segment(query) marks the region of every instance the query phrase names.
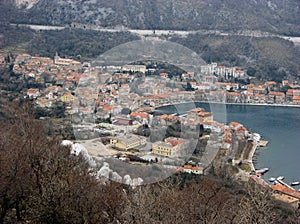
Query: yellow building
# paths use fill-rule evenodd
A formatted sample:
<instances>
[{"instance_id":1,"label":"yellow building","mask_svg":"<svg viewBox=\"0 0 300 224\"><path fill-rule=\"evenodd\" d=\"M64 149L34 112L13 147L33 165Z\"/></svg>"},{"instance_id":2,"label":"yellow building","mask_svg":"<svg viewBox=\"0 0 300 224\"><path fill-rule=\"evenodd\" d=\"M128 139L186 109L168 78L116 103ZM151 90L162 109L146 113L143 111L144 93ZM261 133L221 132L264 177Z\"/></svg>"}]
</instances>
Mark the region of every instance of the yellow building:
<instances>
[{"instance_id":1,"label":"yellow building","mask_svg":"<svg viewBox=\"0 0 300 224\"><path fill-rule=\"evenodd\" d=\"M288 195L276 193L275 194L274 192L273 197L276 199L284 202L289 204L296 209L300 208L299 207L299 199Z\"/></svg>"},{"instance_id":2,"label":"yellow building","mask_svg":"<svg viewBox=\"0 0 300 224\"><path fill-rule=\"evenodd\" d=\"M160 141L157 142L153 144L152 150L154 154L165 156L174 156L183 153L183 149L188 146L187 145L188 141L187 140L182 138L181 138L170 137L166 138L164 142Z\"/></svg>"},{"instance_id":3,"label":"yellow building","mask_svg":"<svg viewBox=\"0 0 300 224\"><path fill-rule=\"evenodd\" d=\"M155 143L154 142L152 149L153 153L158 155L167 156L173 156L175 155L177 151L177 147L172 146L172 144L160 141Z\"/></svg>"},{"instance_id":4,"label":"yellow building","mask_svg":"<svg viewBox=\"0 0 300 224\"><path fill-rule=\"evenodd\" d=\"M70 59L60 58L56 52L56 55L54 57L54 64L61 66L67 66L72 68L76 68L77 69L81 67L81 63L78 61L74 61L76 60Z\"/></svg>"},{"instance_id":5,"label":"yellow building","mask_svg":"<svg viewBox=\"0 0 300 224\"><path fill-rule=\"evenodd\" d=\"M73 101L74 101L75 97L71 94L67 92L68 93L66 93L60 98L62 102L69 103Z\"/></svg>"},{"instance_id":6,"label":"yellow building","mask_svg":"<svg viewBox=\"0 0 300 224\"><path fill-rule=\"evenodd\" d=\"M145 144L146 144L146 138L142 136L130 135L125 135L123 136L111 139L110 140L110 144L118 148L123 150L127 150L131 149L136 148Z\"/></svg>"}]
</instances>

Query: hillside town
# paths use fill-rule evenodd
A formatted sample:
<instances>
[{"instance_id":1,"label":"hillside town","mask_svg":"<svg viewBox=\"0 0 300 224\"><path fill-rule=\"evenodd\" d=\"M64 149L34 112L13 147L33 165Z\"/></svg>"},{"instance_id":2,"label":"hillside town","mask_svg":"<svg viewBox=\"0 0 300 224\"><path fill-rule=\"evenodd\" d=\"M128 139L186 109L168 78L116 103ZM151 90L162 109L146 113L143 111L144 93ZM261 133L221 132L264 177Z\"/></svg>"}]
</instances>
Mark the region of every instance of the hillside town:
<instances>
[{"instance_id":1,"label":"hillside town","mask_svg":"<svg viewBox=\"0 0 300 224\"><path fill-rule=\"evenodd\" d=\"M160 164L163 168L181 172L197 174L205 174L207 166L215 165L219 166L229 163L239 168L238 176L242 179L249 177L260 185L267 185L257 174L252 161L253 155L261 139L259 135L248 130L243 125L236 122L225 124L215 121L213 117L213 113L199 107L191 108L183 112L169 113L160 109L164 106L193 102L197 102L268 105L279 106L300 106L300 86L298 80L283 80L279 83L272 81L258 81L247 75L247 71L233 67L220 66L215 63L201 66L201 73L197 74L192 71L188 71L176 77L167 72L150 68L143 64L119 66L95 67L89 62L84 63L71 59L64 59L55 54L54 59L43 57L32 56L28 54L21 54L12 59L4 55L0 56L0 65L5 67L8 63L11 67L11 75L16 76L23 80L29 87L22 92L24 100L32 101L36 107L48 111L55 110L60 102L63 106L63 112L65 116L72 115L72 122L76 140L89 149L89 139L100 137L96 148L89 152L92 156L116 158L124 162L145 166L149 164ZM297 208L300 198L299 193L278 183L273 187L276 197L280 200L287 201ZM240 142L246 142L249 146L247 150L241 149ZM205 142L204 146L197 145L197 141ZM46 111L40 119L47 117ZM188 162L185 158L192 158ZM74 153L80 154L80 150Z\"/></svg>"},{"instance_id":2,"label":"hillside town","mask_svg":"<svg viewBox=\"0 0 300 224\"><path fill-rule=\"evenodd\" d=\"M101 68L91 68L89 63L83 63L70 59L66 59L60 58L57 54L54 59L43 57L37 57L26 54L21 54L16 56L14 60L9 62L13 65L12 73L21 76L28 82L34 82L44 88L28 88L24 96L35 101L36 104L42 107L50 107L55 102L60 101L69 105L79 100L74 94L78 83L88 82L96 85L96 89L100 93L96 103L99 109L110 110L119 106L136 109L142 106L142 104L148 104L152 107L156 107L162 105L182 101L202 101L227 103L250 104L300 105L300 86L298 80L283 80L279 83L272 81L260 81L255 79L252 83L253 77L247 75L247 71L231 67L220 66L215 63L201 66L201 75L191 71L184 73L180 77L164 72L157 74L159 78L150 75L156 72L154 68L148 68L144 65L126 65L119 67L110 66L110 73L101 73ZM141 96L137 98L130 84L135 80L138 74L143 74L146 79L143 83L139 83L136 87ZM1 65L8 63L5 55L0 55L0 61ZM73 111L67 110L68 114ZM127 99L135 99L134 101ZM92 78L94 81L90 82Z\"/></svg>"},{"instance_id":3,"label":"hillside town","mask_svg":"<svg viewBox=\"0 0 300 224\"><path fill-rule=\"evenodd\" d=\"M37 224L69 223L110 224L132 223L163 224L197 223L202 224L267 224L300 223L300 171L299 166L300 124L300 0L270 0L266 1L248 0L185 1L167 0L0 0L0 224L28 223Z\"/></svg>"}]
</instances>

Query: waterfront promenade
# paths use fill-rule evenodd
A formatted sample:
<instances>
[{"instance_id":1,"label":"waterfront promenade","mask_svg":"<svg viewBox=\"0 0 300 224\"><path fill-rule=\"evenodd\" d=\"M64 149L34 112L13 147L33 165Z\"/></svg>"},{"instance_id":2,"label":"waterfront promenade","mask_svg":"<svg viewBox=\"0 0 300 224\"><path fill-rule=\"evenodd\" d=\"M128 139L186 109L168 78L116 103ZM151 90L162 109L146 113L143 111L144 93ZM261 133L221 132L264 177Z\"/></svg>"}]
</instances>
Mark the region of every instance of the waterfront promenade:
<instances>
[{"instance_id":1,"label":"waterfront promenade","mask_svg":"<svg viewBox=\"0 0 300 224\"><path fill-rule=\"evenodd\" d=\"M253 141L253 145L249 153L247 160L249 163L249 165L252 171L255 171L254 163L253 162L253 158L258 146L258 143L257 143Z\"/></svg>"},{"instance_id":2,"label":"waterfront promenade","mask_svg":"<svg viewBox=\"0 0 300 224\"><path fill-rule=\"evenodd\" d=\"M232 105L249 106L260 106L277 107L285 107L300 108L300 105L288 104L276 104L258 103L230 103L226 102L210 101L193 101L189 100L191 101L176 101L172 103L163 104L157 105L156 104L155 109L159 109L160 107L175 106L181 104L198 103L212 104L227 105Z\"/></svg>"}]
</instances>

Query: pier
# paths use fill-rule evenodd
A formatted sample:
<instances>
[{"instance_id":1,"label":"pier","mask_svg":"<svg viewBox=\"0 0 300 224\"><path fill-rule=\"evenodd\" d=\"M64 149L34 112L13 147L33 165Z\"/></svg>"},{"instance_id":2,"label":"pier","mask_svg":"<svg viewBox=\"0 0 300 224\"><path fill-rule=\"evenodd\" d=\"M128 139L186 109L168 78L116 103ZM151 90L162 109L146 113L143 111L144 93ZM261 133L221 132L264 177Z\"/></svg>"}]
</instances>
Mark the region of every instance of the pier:
<instances>
[{"instance_id":1,"label":"pier","mask_svg":"<svg viewBox=\"0 0 300 224\"><path fill-rule=\"evenodd\" d=\"M295 189L283 181L277 178L276 177L276 181L281 184L293 190L295 190Z\"/></svg>"},{"instance_id":2,"label":"pier","mask_svg":"<svg viewBox=\"0 0 300 224\"><path fill-rule=\"evenodd\" d=\"M261 140L258 142L258 146L261 147L266 147L268 143L269 142L265 140Z\"/></svg>"}]
</instances>

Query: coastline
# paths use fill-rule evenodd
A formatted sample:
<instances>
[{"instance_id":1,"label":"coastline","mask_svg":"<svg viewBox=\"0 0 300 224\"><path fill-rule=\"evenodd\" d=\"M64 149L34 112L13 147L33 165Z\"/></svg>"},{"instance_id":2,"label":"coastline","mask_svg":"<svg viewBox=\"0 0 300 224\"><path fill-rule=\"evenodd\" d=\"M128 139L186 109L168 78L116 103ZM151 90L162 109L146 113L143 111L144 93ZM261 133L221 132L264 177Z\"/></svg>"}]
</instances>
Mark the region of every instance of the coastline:
<instances>
[{"instance_id":1,"label":"coastline","mask_svg":"<svg viewBox=\"0 0 300 224\"><path fill-rule=\"evenodd\" d=\"M259 103L232 103L224 102L208 101L195 101L195 103L203 103L216 104L233 105L242 105L249 106L247 105L252 106L263 106L280 107L289 107L300 108L300 105L288 104L275 104Z\"/></svg>"},{"instance_id":2,"label":"coastline","mask_svg":"<svg viewBox=\"0 0 300 224\"><path fill-rule=\"evenodd\" d=\"M254 115L253 120L253 127L256 127L256 132L265 135L266 133L266 129L264 123L267 120L266 126L268 126L270 121L275 122L276 126L280 127L282 126L284 133L273 131L270 124L271 131L267 133L270 135L267 137L271 146L275 148L275 150L267 150L268 152L263 149L258 148L258 143L253 142L253 147L250 147L248 156L244 161L249 165L249 169L259 169L263 167L267 167L271 170L266 174L260 178L269 184L267 179L273 176L284 175L288 181L299 180L299 175L297 169L288 170L285 166L280 166L274 170L274 164L270 163L271 159L265 159L266 155L273 157L290 166L290 160L293 164L297 164L297 160L294 156L287 160L282 150L277 150L281 142L285 142L285 146L292 148L288 150L295 150L297 147L296 143L300 141L295 134L291 136L285 133L293 132L291 133L299 133L299 126L292 123L287 124L286 120L291 118L299 122L300 118L298 109L284 109L287 108L299 108L300 105L270 104L245 104L213 102L203 101L185 101L176 101L171 104L170 103L159 106L157 104L156 109L164 111L167 111L165 107L169 105L173 105L184 104L179 109L194 107L196 103L204 103L197 106L201 107L205 107L209 106L209 103L212 103L211 108L218 107L217 103L222 108L226 109L226 104L230 105L269 106L273 107L261 107L259 118L256 119ZM241 111L245 109L252 115L257 114L256 110L260 109L260 107L234 107L234 111ZM237 120L244 124L246 124L242 122L248 119L243 116L243 113L237 113L232 117L237 117ZM278 113L282 115L282 119L275 119ZM270 111L274 112L274 116L269 116ZM286 140L291 137L291 142ZM294 151L298 155L300 151ZM279 107L276 109L271 108L277 106ZM171 113L175 113L175 108ZM260 153L261 149L265 153ZM253 119L251 115L249 120ZM262 122L262 118L263 116L264 122ZM264 162L263 160L259 158L264 158Z\"/></svg>"},{"instance_id":3,"label":"coastline","mask_svg":"<svg viewBox=\"0 0 300 224\"><path fill-rule=\"evenodd\" d=\"M194 103L201 103L212 104L227 105L231 105L248 106L260 106L277 107L287 107L296 108L300 108L300 105L288 104L276 104L258 103L230 103L226 102L208 101L183 101L181 102L177 102L164 104L155 106L154 109L156 110L162 107L172 106L176 105Z\"/></svg>"}]
</instances>

